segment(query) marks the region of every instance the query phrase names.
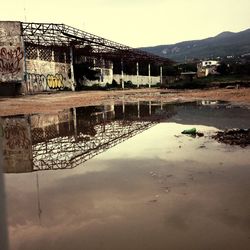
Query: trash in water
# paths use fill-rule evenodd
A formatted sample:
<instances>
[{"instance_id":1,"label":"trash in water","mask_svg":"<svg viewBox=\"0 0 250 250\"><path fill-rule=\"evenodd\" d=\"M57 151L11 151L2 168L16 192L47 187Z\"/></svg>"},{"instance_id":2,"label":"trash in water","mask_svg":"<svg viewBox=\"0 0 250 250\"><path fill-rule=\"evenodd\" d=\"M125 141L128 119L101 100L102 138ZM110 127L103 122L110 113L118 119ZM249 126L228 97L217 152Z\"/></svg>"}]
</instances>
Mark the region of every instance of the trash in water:
<instances>
[{"instance_id":1,"label":"trash in water","mask_svg":"<svg viewBox=\"0 0 250 250\"><path fill-rule=\"evenodd\" d=\"M182 134L188 134L186 135L196 136L196 135L200 137L204 136L204 134L200 132L197 131L196 128L190 128L192 129L187 129L183 131L182 130Z\"/></svg>"},{"instance_id":2,"label":"trash in water","mask_svg":"<svg viewBox=\"0 0 250 250\"><path fill-rule=\"evenodd\" d=\"M183 131L182 130L182 134L185 134L196 135L196 128L190 128L192 129L187 129Z\"/></svg>"}]
</instances>

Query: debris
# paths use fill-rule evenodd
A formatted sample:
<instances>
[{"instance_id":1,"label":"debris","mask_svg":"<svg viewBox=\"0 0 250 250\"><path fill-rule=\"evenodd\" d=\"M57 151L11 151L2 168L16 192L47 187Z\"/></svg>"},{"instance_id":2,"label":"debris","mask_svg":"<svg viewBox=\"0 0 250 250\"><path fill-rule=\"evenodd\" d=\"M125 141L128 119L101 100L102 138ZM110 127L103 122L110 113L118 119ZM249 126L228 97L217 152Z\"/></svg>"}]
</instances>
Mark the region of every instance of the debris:
<instances>
[{"instance_id":1,"label":"debris","mask_svg":"<svg viewBox=\"0 0 250 250\"><path fill-rule=\"evenodd\" d=\"M196 136L196 135L200 137L204 136L204 134L200 132L197 131L196 128L190 128L192 129L187 129L183 131L182 130L182 134L188 134L186 135Z\"/></svg>"},{"instance_id":2,"label":"debris","mask_svg":"<svg viewBox=\"0 0 250 250\"><path fill-rule=\"evenodd\" d=\"M191 128L193 129L187 129L183 131L182 130L182 134L195 135L196 135L196 128Z\"/></svg>"},{"instance_id":3,"label":"debris","mask_svg":"<svg viewBox=\"0 0 250 250\"><path fill-rule=\"evenodd\" d=\"M250 129L231 129L223 131L219 131L214 135L211 137L219 142L220 142L231 145L238 145L242 147L248 147L246 146L250 145Z\"/></svg>"},{"instance_id":4,"label":"debris","mask_svg":"<svg viewBox=\"0 0 250 250\"><path fill-rule=\"evenodd\" d=\"M196 132L196 135L200 137L203 137L204 135L204 133L198 132Z\"/></svg>"},{"instance_id":5,"label":"debris","mask_svg":"<svg viewBox=\"0 0 250 250\"><path fill-rule=\"evenodd\" d=\"M153 203L159 201L156 199L152 199L154 200L150 200L147 202L152 202Z\"/></svg>"}]
</instances>

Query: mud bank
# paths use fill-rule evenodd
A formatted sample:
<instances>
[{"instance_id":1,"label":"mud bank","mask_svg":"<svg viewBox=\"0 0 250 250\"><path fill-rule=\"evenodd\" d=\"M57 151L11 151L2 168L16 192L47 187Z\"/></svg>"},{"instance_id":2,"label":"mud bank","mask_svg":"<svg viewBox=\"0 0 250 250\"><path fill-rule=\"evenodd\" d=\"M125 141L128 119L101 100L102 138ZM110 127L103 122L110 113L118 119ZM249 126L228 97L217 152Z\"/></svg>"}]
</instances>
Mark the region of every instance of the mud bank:
<instances>
[{"instance_id":1,"label":"mud bank","mask_svg":"<svg viewBox=\"0 0 250 250\"><path fill-rule=\"evenodd\" d=\"M139 100L144 101L148 101L179 102L201 100L217 100L228 101L240 104L250 105L250 88L242 88L240 89L220 89L198 90L171 90L149 89L130 90L110 91L93 91L71 92L64 92L52 94L43 94L28 96L22 96L13 98L0 98L0 116L21 114L38 113L52 113L66 108L114 103L124 101L135 101Z\"/></svg>"}]
</instances>

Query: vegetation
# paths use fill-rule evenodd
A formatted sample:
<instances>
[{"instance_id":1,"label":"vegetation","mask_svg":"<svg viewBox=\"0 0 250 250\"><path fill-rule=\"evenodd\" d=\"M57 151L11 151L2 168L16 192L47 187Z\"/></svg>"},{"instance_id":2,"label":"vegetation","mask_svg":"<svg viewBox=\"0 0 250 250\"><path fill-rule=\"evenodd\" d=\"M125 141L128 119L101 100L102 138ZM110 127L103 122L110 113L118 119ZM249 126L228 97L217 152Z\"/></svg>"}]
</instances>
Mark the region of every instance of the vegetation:
<instances>
[{"instance_id":1,"label":"vegetation","mask_svg":"<svg viewBox=\"0 0 250 250\"><path fill-rule=\"evenodd\" d=\"M209 75L208 77L200 78L193 79L192 81L180 80L171 84L167 86L167 88L180 89L195 89L199 88L200 89L216 87L221 87L221 88L229 86L235 86L239 85L243 87L249 87L250 85L250 74L249 76L245 75L246 76L238 75Z\"/></svg>"}]
</instances>

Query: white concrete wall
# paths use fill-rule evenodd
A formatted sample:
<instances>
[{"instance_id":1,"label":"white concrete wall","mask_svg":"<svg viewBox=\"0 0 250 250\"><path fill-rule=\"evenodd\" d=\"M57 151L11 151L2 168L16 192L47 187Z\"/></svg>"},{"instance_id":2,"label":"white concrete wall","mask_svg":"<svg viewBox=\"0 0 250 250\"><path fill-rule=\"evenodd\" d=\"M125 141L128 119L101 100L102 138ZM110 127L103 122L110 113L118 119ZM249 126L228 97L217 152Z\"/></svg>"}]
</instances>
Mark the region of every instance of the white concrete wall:
<instances>
[{"instance_id":1,"label":"white concrete wall","mask_svg":"<svg viewBox=\"0 0 250 250\"><path fill-rule=\"evenodd\" d=\"M140 76L134 75L128 75L124 74L123 79L123 81L130 81L135 85L139 84L140 85L144 85L149 84L154 85L160 82L160 76L144 76L138 75ZM115 74L114 73L113 78L119 84L121 83L122 77L120 74Z\"/></svg>"},{"instance_id":2,"label":"white concrete wall","mask_svg":"<svg viewBox=\"0 0 250 250\"><path fill-rule=\"evenodd\" d=\"M202 67L213 66L218 66L220 64L219 61L211 60L207 60L209 61L202 61L201 64Z\"/></svg>"},{"instance_id":3,"label":"white concrete wall","mask_svg":"<svg viewBox=\"0 0 250 250\"><path fill-rule=\"evenodd\" d=\"M100 71L100 78L99 83L101 84L112 83L113 77L113 72L112 68L101 68L95 67L94 70L96 70Z\"/></svg>"},{"instance_id":4,"label":"white concrete wall","mask_svg":"<svg viewBox=\"0 0 250 250\"><path fill-rule=\"evenodd\" d=\"M36 60L26 59L27 83L27 87L29 92L31 93L44 91L61 90L65 88L65 87L70 88L72 87L72 81L69 77L70 68L70 64L65 63L61 63L49 61Z\"/></svg>"}]
</instances>

